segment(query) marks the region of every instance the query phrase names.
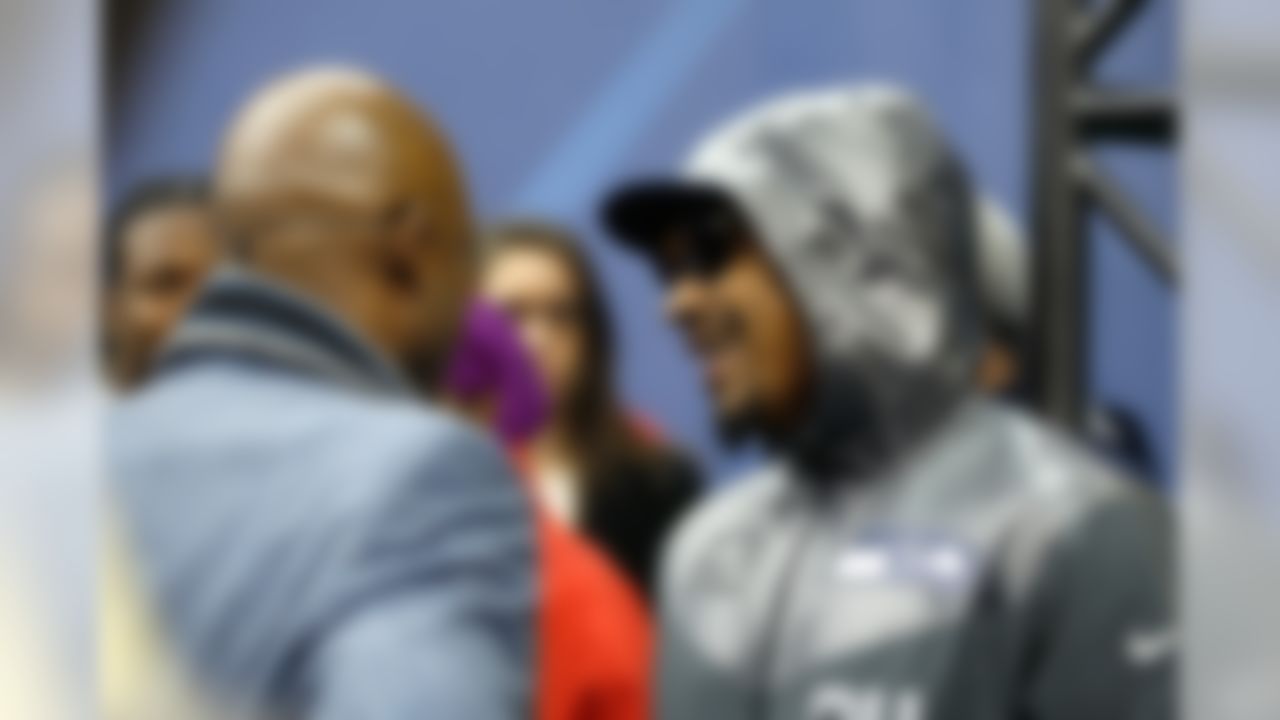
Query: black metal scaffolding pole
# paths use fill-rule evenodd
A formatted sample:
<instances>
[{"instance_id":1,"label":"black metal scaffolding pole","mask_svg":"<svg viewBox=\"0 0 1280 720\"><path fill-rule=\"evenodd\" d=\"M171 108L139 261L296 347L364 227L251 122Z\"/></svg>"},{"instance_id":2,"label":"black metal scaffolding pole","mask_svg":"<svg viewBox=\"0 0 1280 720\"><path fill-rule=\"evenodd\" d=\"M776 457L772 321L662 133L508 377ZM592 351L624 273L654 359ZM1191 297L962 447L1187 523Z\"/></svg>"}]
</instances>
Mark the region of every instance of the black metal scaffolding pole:
<instances>
[{"instance_id":1,"label":"black metal scaffolding pole","mask_svg":"<svg viewBox=\"0 0 1280 720\"><path fill-rule=\"evenodd\" d=\"M1148 0L1111 0L1090 8L1079 0L1038 0L1033 40L1037 54L1033 96L1036 129L1032 156L1034 189L1035 325L1029 352L1038 402L1047 414L1070 427L1081 427L1087 405L1088 271L1087 215L1093 208L1103 211L1159 276L1176 284L1177 270L1173 248L1128 196L1089 156L1090 143L1104 140L1171 146L1176 135L1176 114L1172 97L1155 90L1099 87L1090 80L1092 68L1110 45L1138 15Z\"/></svg>"}]
</instances>

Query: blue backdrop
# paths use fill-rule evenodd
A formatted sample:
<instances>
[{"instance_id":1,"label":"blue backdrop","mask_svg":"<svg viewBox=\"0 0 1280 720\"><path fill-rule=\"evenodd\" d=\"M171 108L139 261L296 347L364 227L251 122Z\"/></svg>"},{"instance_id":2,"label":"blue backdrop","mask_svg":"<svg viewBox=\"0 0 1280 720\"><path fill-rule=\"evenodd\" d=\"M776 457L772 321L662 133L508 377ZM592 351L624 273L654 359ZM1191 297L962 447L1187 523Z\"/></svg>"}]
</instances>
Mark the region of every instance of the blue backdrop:
<instances>
[{"instance_id":1,"label":"blue backdrop","mask_svg":"<svg viewBox=\"0 0 1280 720\"><path fill-rule=\"evenodd\" d=\"M363 0L359 3L306 0L191 0L161 4L133 50L126 88L110 105L107 172L110 196L116 198L133 183L157 173L207 169L222 127L245 94L274 74L316 61L352 61L386 75L434 111L456 140L469 172L477 208L487 220L517 213L549 216L582 231L602 269L620 331L626 396L722 472L738 462L715 444L693 372L674 337L661 322L654 282L643 266L602 242L595 206L602 190L620 178L670 169L701 130L728 113L778 90L873 77L905 84L929 101L981 185L1026 222L1029 198L1031 3L1026 0L679 0L631 2L588 0ZM1152 435L1161 479L1170 477L1174 455L1174 307L1170 296L1104 222L1093 223L1093 391L1099 398L1133 407ZM1171 2L1158 0L1103 61L1102 74L1110 83L1173 84L1174 30ZM1098 154L1166 231L1174 227L1173 167L1166 153L1109 147Z\"/></svg>"}]
</instances>

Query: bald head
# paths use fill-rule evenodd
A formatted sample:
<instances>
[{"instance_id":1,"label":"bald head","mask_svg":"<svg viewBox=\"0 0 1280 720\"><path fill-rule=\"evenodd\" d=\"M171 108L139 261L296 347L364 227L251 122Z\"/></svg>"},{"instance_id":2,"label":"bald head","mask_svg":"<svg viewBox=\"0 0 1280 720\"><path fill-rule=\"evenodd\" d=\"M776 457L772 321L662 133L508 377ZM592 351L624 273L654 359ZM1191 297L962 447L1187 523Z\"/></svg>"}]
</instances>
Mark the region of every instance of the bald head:
<instances>
[{"instance_id":1,"label":"bald head","mask_svg":"<svg viewBox=\"0 0 1280 720\"><path fill-rule=\"evenodd\" d=\"M470 285L472 270L472 231L464 184L447 141L439 128L402 94L374 76L348 69L319 69L286 76L257 93L235 119L225 140L216 177L216 204L231 233L232 249L241 262L315 297L418 377L431 376L454 330Z\"/></svg>"}]
</instances>

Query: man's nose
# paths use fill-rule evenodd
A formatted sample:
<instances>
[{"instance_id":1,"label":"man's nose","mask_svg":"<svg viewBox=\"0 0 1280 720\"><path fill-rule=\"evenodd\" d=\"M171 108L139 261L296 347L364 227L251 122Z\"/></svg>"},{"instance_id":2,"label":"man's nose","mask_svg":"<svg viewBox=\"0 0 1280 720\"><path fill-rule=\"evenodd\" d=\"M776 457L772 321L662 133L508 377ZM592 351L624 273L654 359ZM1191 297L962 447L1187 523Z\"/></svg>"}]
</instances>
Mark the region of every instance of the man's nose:
<instances>
[{"instance_id":1,"label":"man's nose","mask_svg":"<svg viewBox=\"0 0 1280 720\"><path fill-rule=\"evenodd\" d=\"M705 303L707 292L706 285L688 273L672 280L667 286L665 297L665 311L669 320L678 325L687 323L697 313L699 308Z\"/></svg>"}]
</instances>

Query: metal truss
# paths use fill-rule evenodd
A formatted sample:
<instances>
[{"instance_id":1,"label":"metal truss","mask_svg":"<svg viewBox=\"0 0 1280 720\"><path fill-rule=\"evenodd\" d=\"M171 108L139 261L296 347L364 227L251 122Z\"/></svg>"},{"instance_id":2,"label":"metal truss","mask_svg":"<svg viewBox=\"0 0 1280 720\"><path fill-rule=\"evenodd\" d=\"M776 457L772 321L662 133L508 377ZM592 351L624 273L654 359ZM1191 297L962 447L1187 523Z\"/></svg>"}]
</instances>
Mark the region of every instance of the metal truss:
<instances>
[{"instance_id":1,"label":"metal truss","mask_svg":"<svg viewBox=\"0 0 1280 720\"><path fill-rule=\"evenodd\" d=\"M1035 323L1030 351L1035 394L1045 413L1070 427L1081 428L1087 404L1087 330L1088 214L1095 209L1107 216L1156 274L1176 286L1178 273L1174 248L1115 180L1093 160L1088 150L1097 141L1115 141L1172 147L1176 134L1176 113L1172 95L1153 89L1101 87L1089 78L1101 55L1132 22L1148 0L1106 0L1088 5L1080 0L1038 0L1035 15L1036 76L1033 97L1035 105L1034 190Z\"/></svg>"}]
</instances>

